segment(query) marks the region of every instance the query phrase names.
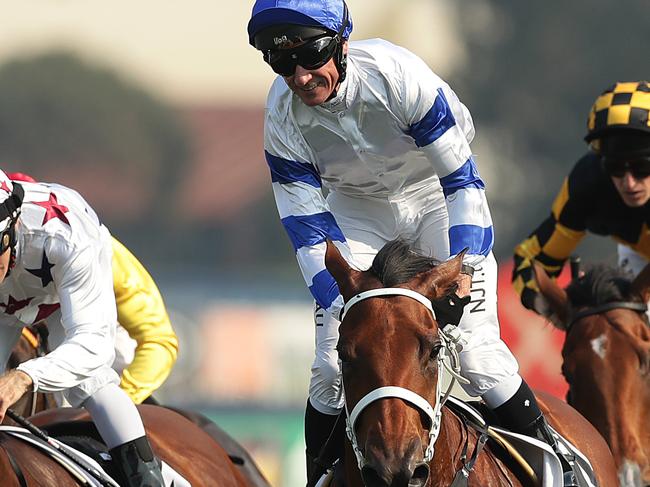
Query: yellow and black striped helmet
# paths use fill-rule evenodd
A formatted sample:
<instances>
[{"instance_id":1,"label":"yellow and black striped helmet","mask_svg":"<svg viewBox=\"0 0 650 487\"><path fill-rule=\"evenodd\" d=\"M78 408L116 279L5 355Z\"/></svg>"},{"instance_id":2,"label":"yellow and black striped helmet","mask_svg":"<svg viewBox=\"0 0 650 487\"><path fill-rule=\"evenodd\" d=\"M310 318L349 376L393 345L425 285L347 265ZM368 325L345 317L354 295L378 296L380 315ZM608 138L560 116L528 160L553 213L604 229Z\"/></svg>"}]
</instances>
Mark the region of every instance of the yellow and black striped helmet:
<instances>
[{"instance_id":1,"label":"yellow and black striped helmet","mask_svg":"<svg viewBox=\"0 0 650 487\"><path fill-rule=\"evenodd\" d=\"M633 131L650 133L650 84L646 81L636 81L632 82L617 82L602 93L596 100L591 109L588 119L588 132L584 139L590 143L593 149L598 151L600 147L599 139L605 134Z\"/></svg>"}]
</instances>

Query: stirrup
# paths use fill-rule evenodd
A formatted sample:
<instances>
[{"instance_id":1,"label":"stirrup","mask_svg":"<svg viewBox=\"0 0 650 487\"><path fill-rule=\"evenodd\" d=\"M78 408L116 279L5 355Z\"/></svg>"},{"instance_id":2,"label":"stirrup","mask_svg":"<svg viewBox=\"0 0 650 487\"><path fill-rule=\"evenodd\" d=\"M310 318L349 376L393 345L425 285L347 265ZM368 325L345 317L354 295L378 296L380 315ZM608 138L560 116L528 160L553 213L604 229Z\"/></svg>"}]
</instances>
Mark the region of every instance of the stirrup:
<instances>
[{"instance_id":1,"label":"stirrup","mask_svg":"<svg viewBox=\"0 0 650 487\"><path fill-rule=\"evenodd\" d=\"M577 479L574 471L571 469L572 470L563 472L563 486L566 487L580 487L577 481Z\"/></svg>"},{"instance_id":2,"label":"stirrup","mask_svg":"<svg viewBox=\"0 0 650 487\"><path fill-rule=\"evenodd\" d=\"M556 443L556 447L554 447L554 451L560 461L563 473L563 487L580 487L574 469L574 463L560 452Z\"/></svg>"},{"instance_id":3,"label":"stirrup","mask_svg":"<svg viewBox=\"0 0 650 487\"><path fill-rule=\"evenodd\" d=\"M533 422L526 430L525 434L526 434L546 443L551 447L560 462L563 473L563 487L580 487L577 481L576 475L573 469L573 462L560 451L557 440L553 435L547 422L544 416L542 415Z\"/></svg>"}]
</instances>

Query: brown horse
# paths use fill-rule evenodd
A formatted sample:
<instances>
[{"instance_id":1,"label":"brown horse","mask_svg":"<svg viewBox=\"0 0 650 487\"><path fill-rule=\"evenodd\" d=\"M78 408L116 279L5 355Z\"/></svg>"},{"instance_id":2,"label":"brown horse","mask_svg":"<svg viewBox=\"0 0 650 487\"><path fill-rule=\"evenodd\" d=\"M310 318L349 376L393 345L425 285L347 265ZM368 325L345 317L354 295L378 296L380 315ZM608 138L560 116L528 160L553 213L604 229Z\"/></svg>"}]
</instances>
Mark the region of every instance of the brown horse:
<instances>
[{"instance_id":1,"label":"brown horse","mask_svg":"<svg viewBox=\"0 0 650 487\"><path fill-rule=\"evenodd\" d=\"M231 461L226 451L198 426L173 411L157 406L142 405L138 407L154 452L195 487L244 487L249 485ZM57 462L23 441L0 431L0 477L3 486L44 486L59 487L78 486L79 484L72 475ZM98 439L98 435L86 413L73 408L52 409L32 417L33 423L49 430L56 430L58 425L74 429L76 435ZM26 480L22 485L19 480L20 475ZM12 460L16 468L11 465Z\"/></svg>"},{"instance_id":2,"label":"brown horse","mask_svg":"<svg viewBox=\"0 0 650 487\"><path fill-rule=\"evenodd\" d=\"M625 487L650 485L650 346L650 331L647 318L644 312L648 296L650 269L646 268L634 281L621 270L605 266L595 266L584 275L574 278L565 291L549 278L541 267L536 267L536 278L542 295L546 297L554 313L552 324L567 332L562 352L563 358L562 371L569 385L568 402L595 426L609 444L617 466L620 484Z\"/></svg>"},{"instance_id":3,"label":"brown horse","mask_svg":"<svg viewBox=\"0 0 650 487\"><path fill-rule=\"evenodd\" d=\"M337 348L341 362L346 408L349 414L348 433L344 457L344 485L351 487L427 487L451 485L463 466L478 448L480 435L450 409L440 406L437 384L441 367L439 359L442 349L449 350L446 337L439 329L431 308L431 301L446 296L455 288L461 265L462 256L438 265L433 260L416 255L406 244L396 241L388 244L377 254L370 271L353 270L330 241L327 246L326 266L335 279L346 303L340 328L340 338ZM607 445L595 429L570 406L547 395L540 395L540 405L553 427L581 450L594 466L599 486L616 486L615 466ZM466 483L453 484L476 486L513 486L532 485L532 481L500 447L488 442L475 460Z\"/></svg>"},{"instance_id":4,"label":"brown horse","mask_svg":"<svg viewBox=\"0 0 650 487\"><path fill-rule=\"evenodd\" d=\"M226 451L231 462L245 480L245 485L252 487L270 487L269 483L252 457L242 446L223 430L202 414L177 408L168 408L183 416L202 429L219 445ZM47 329L45 323L38 323L30 327L24 328L21 338L12 351L6 368L11 369L30 359L47 354L49 350ZM12 406L12 410L22 416L26 417L57 407L53 394L36 393L25 395L16 403ZM40 424L44 418L50 418L50 415L41 415L34 420ZM6 415L3 424L14 425L16 424ZM84 417L82 410L76 410L75 417ZM68 410L67 414L73 414Z\"/></svg>"}]
</instances>

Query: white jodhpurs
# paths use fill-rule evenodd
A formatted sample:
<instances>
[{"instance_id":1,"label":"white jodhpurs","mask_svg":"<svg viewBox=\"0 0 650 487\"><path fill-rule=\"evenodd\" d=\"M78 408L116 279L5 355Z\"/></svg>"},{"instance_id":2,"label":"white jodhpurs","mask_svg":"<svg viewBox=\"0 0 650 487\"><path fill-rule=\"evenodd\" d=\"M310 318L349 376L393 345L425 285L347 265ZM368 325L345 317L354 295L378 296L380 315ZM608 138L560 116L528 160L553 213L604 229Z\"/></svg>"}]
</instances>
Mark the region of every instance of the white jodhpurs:
<instances>
[{"instance_id":1,"label":"white jodhpurs","mask_svg":"<svg viewBox=\"0 0 650 487\"><path fill-rule=\"evenodd\" d=\"M644 268L648 264L648 260L644 257L629 247L621 244L617 244L618 262L618 266L631 272L635 278Z\"/></svg>"},{"instance_id":2,"label":"white jodhpurs","mask_svg":"<svg viewBox=\"0 0 650 487\"><path fill-rule=\"evenodd\" d=\"M449 254L447 214L443 199L434 194L420 198L415 205L408 199L389 201L370 201L358 198L351 198L335 193L327 197L330 207L349 245L353 259L352 265L360 269L368 269L378 251L388 242L400 236L412 241L416 250L440 260L446 259ZM472 300L466 307L459 326L467 343L460 355L462 374L471 382L463 389L471 396L483 396L490 407L497 407L510 398L516 391L521 383L516 360L506 345L501 339L497 314L497 265L494 256L490 253L475 270L471 293ZM339 320L317 307L315 314L316 334L315 359L312 365L309 392L311 403L319 412L326 414L336 414L344 405L337 351Z\"/></svg>"},{"instance_id":3,"label":"white jodhpurs","mask_svg":"<svg viewBox=\"0 0 650 487\"><path fill-rule=\"evenodd\" d=\"M95 392L89 398L84 401L83 406L90 414L102 438L109 449L113 448L145 435L144 427L137 408L125 391L115 384L108 384Z\"/></svg>"},{"instance_id":4,"label":"white jodhpurs","mask_svg":"<svg viewBox=\"0 0 650 487\"><path fill-rule=\"evenodd\" d=\"M630 272L635 277L642 271L649 262L647 259L629 247L618 243L617 249L618 255L618 264L621 268ZM650 321L650 308L646 313Z\"/></svg>"}]
</instances>

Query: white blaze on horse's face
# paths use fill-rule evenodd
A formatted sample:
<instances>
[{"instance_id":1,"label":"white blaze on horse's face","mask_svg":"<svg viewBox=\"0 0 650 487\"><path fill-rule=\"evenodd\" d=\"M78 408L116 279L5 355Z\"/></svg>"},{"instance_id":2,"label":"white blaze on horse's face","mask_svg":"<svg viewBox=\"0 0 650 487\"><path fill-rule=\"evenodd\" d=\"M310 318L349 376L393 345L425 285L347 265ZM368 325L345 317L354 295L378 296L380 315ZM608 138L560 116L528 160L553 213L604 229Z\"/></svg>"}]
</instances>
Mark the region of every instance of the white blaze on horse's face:
<instances>
[{"instance_id":1,"label":"white blaze on horse's face","mask_svg":"<svg viewBox=\"0 0 650 487\"><path fill-rule=\"evenodd\" d=\"M618 475L621 487L634 487L642 485L642 480L641 469L638 464L625 458L619 470Z\"/></svg>"},{"instance_id":2,"label":"white blaze on horse's face","mask_svg":"<svg viewBox=\"0 0 650 487\"><path fill-rule=\"evenodd\" d=\"M597 355L603 360L605 359L607 351L607 336L604 334L590 341L591 346L596 355Z\"/></svg>"}]
</instances>

